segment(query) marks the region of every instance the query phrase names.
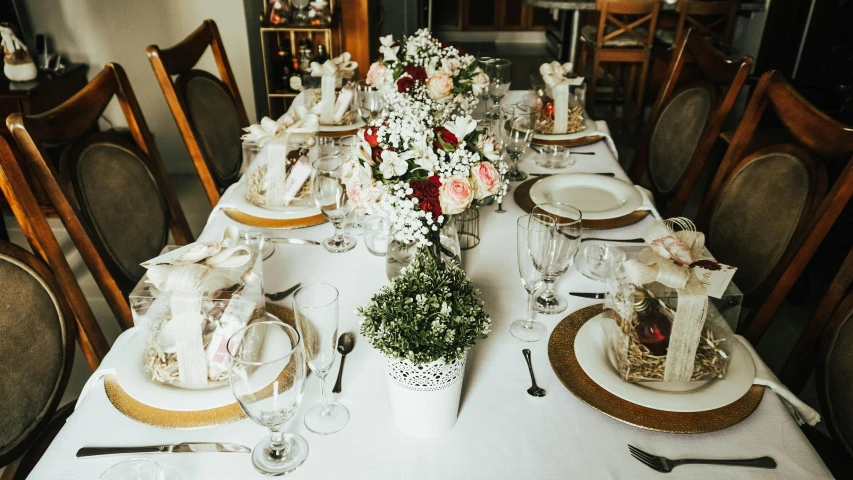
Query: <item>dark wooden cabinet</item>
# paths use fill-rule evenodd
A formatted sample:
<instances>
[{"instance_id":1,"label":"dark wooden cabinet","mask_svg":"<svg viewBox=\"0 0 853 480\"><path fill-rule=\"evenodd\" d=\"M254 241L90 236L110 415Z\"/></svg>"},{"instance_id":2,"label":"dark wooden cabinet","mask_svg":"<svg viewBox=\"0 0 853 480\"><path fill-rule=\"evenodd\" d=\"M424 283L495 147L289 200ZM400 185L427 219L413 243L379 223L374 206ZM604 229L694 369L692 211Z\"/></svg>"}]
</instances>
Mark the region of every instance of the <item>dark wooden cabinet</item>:
<instances>
[{"instance_id":1,"label":"dark wooden cabinet","mask_svg":"<svg viewBox=\"0 0 853 480\"><path fill-rule=\"evenodd\" d=\"M432 25L435 30L488 31L515 31L546 30L551 22L550 12L545 9L534 8L520 0L433 0Z\"/></svg>"}]
</instances>

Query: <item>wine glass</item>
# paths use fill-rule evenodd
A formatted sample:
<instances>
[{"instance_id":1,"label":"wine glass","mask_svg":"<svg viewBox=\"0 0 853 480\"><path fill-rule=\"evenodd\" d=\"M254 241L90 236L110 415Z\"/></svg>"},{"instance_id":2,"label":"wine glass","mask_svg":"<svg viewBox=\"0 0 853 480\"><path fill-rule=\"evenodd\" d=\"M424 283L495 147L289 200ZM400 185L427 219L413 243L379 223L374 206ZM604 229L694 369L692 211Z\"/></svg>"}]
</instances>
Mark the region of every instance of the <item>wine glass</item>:
<instances>
[{"instance_id":1,"label":"wine glass","mask_svg":"<svg viewBox=\"0 0 853 480\"><path fill-rule=\"evenodd\" d=\"M488 117L490 110L488 105L489 95L489 85L487 84L480 91L478 95L479 100L483 105L483 118ZM483 56L478 58L478 64L485 74L489 77L489 64L493 62L495 59L487 56Z\"/></svg>"},{"instance_id":2,"label":"wine glass","mask_svg":"<svg viewBox=\"0 0 853 480\"><path fill-rule=\"evenodd\" d=\"M230 337L227 343L227 351L230 361L230 384L234 395L245 414L256 423L269 429L271 434L256 445L252 452L252 461L257 470L266 475L281 475L293 471L305 461L308 453L308 443L298 435L282 433L284 426L296 412L302 399L306 372L304 352L300 332L267 313L262 321L258 321L240 329Z\"/></svg>"},{"instance_id":3,"label":"wine glass","mask_svg":"<svg viewBox=\"0 0 853 480\"><path fill-rule=\"evenodd\" d=\"M566 204L558 203L546 203L534 207L531 213L545 215L552 219L554 223L551 258L544 274L544 290L535 301L535 308L537 312L545 314L556 314L564 311L567 307L567 301L564 297L554 293L554 286L557 279L567 271L573 264L581 243L582 233L582 212L575 208Z\"/></svg>"},{"instance_id":4,"label":"wine glass","mask_svg":"<svg viewBox=\"0 0 853 480\"><path fill-rule=\"evenodd\" d=\"M511 82L511 62L506 59L497 58L487 64L488 69L484 69L485 73L489 76L489 95L493 103L492 110L494 115L495 106L498 105L509 89Z\"/></svg>"},{"instance_id":5,"label":"wine glass","mask_svg":"<svg viewBox=\"0 0 853 480\"><path fill-rule=\"evenodd\" d=\"M384 98L377 88L361 80L357 85L359 114L366 124L370 124L380 115L385 105Z\"/></svg>"},{"instance_id":6,"label":"wine glass","mask_svg":"<svg viewBox=\"0 0 853 480\"><path fill-rule=\"evenodd\" d=\"M528 315L526 320L515 320L510 327L510 331L513 336L523 341L534 342L544 338L547 332L545 325L540 322L534 320L534 295L544 282L544 274L547 270L551 255L554 222L549 216L541 214L529 214L519 218L517 222L517 249L518 263L521 282L528 294Z\"/></svg>"},{"instance_id":7,"label":"wine glass","mask_svg":"<svg viewBox=\"0 0 853 480\"><path fill-rule=\"evenodd\" d=\"M336 155L319 158L313 162L312 184L311 188L315 203L325 217L334 225L334 236L324 239L322 244L327 251L334 253L346 252L353 249L357 243L354 237L344 234L341 227L348 214L352 211L353 207L349 202L342 176L341 168L345 160L345 156Z\"/></svg>"},{"instance_id":8,"label":"wine glass","mask_svg":"<svg viewBox=\"0 0 853 480\"><path fill-rule=\"evenodd\" d=\"M525 105L515 105L515 113L511 121L511 125L508 137L505 143L506 149L511 159L510 168L505 177L511 181L522 181L528 178L526 173L519 170L518 165L521 157L526 151L530 145L535 127L535 110Z\"/></svg>"},{"instance_id":9,"label":"wine glass","mask_svg":"<svg viewBox=\"0 0 853 480\"><path fill-rule=\"evenodd\" d=\"M349 421L349 412L343 405L328 402L325 384L325 378L331 370L335 359L338 324L338 290L331 285L318 283L303 286L293 295L293 308L297 325L304 338L304 346L309 367L320 380L322 397L322 401L308 409L303 422L310 431L320 434L331 434L341 430Z\"/></svg>"},{"instance_id":10,"label":"wine glass","mask_svg":"<svg viewBox=\"0 0 853 480\"><path fill-rule=\"evenodd\" d=\"M294 23L299 24L303 24L307 23L311 20L308 15L308 9L305 7L308 7L310 0L290 0L291 4L297 9L293 13L293 19Z\"/></svg>"}]
</instances>

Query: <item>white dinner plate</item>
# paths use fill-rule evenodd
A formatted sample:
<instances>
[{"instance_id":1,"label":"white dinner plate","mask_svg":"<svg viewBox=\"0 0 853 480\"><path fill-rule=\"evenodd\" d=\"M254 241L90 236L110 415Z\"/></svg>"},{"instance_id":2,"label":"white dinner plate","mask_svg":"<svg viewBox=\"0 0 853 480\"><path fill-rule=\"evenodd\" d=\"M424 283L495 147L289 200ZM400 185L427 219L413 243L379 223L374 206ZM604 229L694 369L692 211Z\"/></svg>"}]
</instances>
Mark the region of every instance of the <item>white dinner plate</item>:
<instances>
[{"instance_id":1,"label":"white dinner plate","mask_svg":"<svg viewBox=\"0 0 853 480\"><path fill-rule=\"evenodd\" d=\"M222 204L223 208L230 207L234 208L246 214L260 218L276 220L288 220L305 218L323 214L313 203L312 199L298 199L288 206L275 209L260 207L249 202L246 198L247 183L245 176L239 181L233 185L223 197L226 201Z\"/></svg>"},{"instance_id":2,"label":"white dinner plate","mask_svg":"<svg viewBox=\"0 0 853 480\"><path fill-rule=\"evenodd\" d=\"M572 133L558 134L534 133L533 138L534 139L553 141L568 140L578 139L594 135L598 132L596 123L584 112L584 116L583 127L580 131Z\"/></svg>"},{"instance_id":3,"label":"white dinner plate","mask_svg":"<svg viewBox=\"0 0 853 480\"><path fill-rule=\"evenodd\" d=\"M344 125L328 125L320 124L319 129L320 132L324 132L331 133L351 130L360 128L365 126L365 122L359 117L355 122L350 124Z\"/></svg>"},{"instance_id":4,"label":"white dinner plate","mask_svg":"<svg viewBox=\"0 0 853 480\"><path fill-rule=\"evenodd\" d=\"M570 205L580 210L584 220L603 220L622 217L633 212L643 204L642 196L635 186L622 180L607 176L585 173L572 173L549 176L534 183L530 190L531 200L537 205L548 203L562 203Z\"/></svg>"},{"instance_id":5,"label":"white dinner plate","mask_svg":"<svg viewBox=\"0 0 853 480\"><path fill-rule=\"evenodd\" d=\"M605 328L617 328L614 321L600 314L585 323L578 332L574 344L576 358L584 372L595 382L609 392L632 403L657 410L680 412L692 412L705 411L723 407L732 403L741 398L752 387L755 377L755 367L751 357L745 347L734 338L731 345L732 349L726 377L720 380L706 382L704 387L687 391L665 391L649 388L640 384L623 381L606 355ZM664 389L667 385L658 385Z\"/></svg>"}]
</instances>

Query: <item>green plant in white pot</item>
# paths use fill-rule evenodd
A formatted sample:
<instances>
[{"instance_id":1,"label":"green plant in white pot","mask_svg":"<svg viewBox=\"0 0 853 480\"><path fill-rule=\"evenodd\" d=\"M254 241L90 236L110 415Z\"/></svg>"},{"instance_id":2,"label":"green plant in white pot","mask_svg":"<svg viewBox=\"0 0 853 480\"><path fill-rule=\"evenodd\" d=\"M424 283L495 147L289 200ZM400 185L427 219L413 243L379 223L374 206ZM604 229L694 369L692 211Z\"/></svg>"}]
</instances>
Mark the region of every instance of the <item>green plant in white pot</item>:
<instances>
[{"instance_id":1,"label":"green plant in white pot","mask_svg":"<svg viewBox=\"0 0 853 480\"><path fill-rule=\"evenodd\" d=\"M437 437L449 431L456 422L467 353L477 340L486 337L491 327L491 320L485 312L477 291L461 268L437 260L430 249L422 248L414 259L391 284L378 292L366 306L359 308L358 313L362 317L361 332L385 357L386 371L393 415L399 429L410 436L421 438Z\"/></svg>"}]
</instances>

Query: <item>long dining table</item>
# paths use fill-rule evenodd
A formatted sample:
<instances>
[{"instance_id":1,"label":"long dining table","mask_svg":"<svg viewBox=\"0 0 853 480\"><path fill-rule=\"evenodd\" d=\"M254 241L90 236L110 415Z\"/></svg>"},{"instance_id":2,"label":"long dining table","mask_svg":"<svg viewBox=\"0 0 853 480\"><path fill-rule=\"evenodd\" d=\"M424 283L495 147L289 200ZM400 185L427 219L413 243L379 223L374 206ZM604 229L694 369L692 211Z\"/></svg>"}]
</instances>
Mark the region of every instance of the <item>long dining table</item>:
<instances>
[{"instance_id":1,"label":"long dining table","mask_svg":"<svg viewBox=\"0 0 853 480\"><path fill-rule=\"evenodd\" d=\"M526 295L517 273L515 222L523 212L509 195L503 202L504 213L498 213L495 206L480 208L480 245L462 253L462 265L480 292L493 323L492 332L469 352L457 425L445 437L429 440L409 438L397 429L391 415L382 355L357 334L355 349L347 356L342 392L333 398L351 411L350 423L340 432L326 436L313 434L303 426L304 412L321 398L318 378L309 376L300 408L285 428L306 438L310 449L306 462L288 477L295 479L539 479L602 478L655 479L662 475L629 456L627 444L670 458L744 458L772 456L779 466L774 470L698 465L681 466L669 475L674 478L718 479L739 478L776 479L832 478L829 472L774 392L767 390L755 412L739 424L713 433L686 435L661 433L630 426L591 409L567 390L552 370L547 353L548 340L525 344L509 334L509 323L526 315ZM204 429L180 430L154 427L131 420L115 409L104 392L102 375L109 372L137 329L122 333L77 402L76 409L31 474L32 479L93 479L113 465L129 457L115 456L76 458L75 453L83 446L120 446L172 444L184 442L230 442L252 447L269 432L248 419ZM300 282L327 282L340 290L340 332L359 332L359 320L354 311L387 283L384 259L370 254L360 239L353 251L332 255L319 246L277 244L274 255L263 263L265 290L274 293ZM184 480L265 478L254 469L249 455L230 453L160 453L148 457L174 468ZM617 178L628 180L613 151L602 141L575 149L595 155L577 155L576 163L561 172L613 172ZM600 291L601 286L572 269L557 282L557 291ZM654 220L651 216L632 226L594 232L596 237L619 239L640 237ZM321 240L333 232L329 223L304 229L265 231L270 235ZM521 349L530 348L538 384L547 390L547 396L535 399L526 392L531 382ZM569 313L601 301L571 297L565 314L538 317L550 330ZM215 210L199 240L214 239L233 220ZM536 166L529 151L519 166L528 173L555 173ZM289 298L279 303L289 307Z\"/></svg>"}]
</instances>

